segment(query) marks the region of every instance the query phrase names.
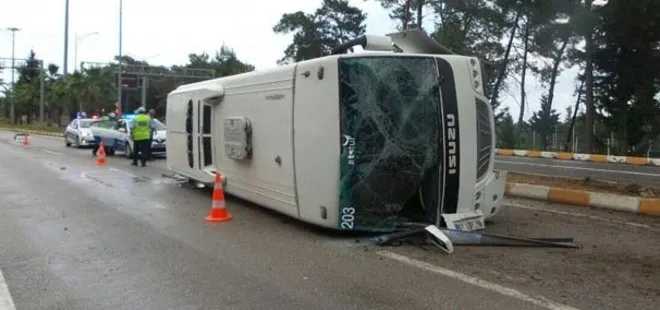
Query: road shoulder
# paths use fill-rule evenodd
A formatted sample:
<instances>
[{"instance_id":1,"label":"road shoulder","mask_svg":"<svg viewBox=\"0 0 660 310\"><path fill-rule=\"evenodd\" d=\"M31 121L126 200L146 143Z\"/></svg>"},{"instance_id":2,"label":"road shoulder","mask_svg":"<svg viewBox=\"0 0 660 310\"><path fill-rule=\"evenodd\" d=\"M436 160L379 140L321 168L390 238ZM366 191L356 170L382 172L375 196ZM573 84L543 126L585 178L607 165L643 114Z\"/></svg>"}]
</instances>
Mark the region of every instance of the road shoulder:
<instances>
[{"instance_id":1,"label":"road shoulder","mask_svg":"<svg viewBox=\"0 0 660 310\"><path fill-rule=\"evenodd\" d=\"M660 216L660 199L654 198L648 198L602 193L564 187L547 186L534 184L507 182L505 190L505 196L526 198L580 206L632 213L656 216Z\"/></svg>"},{"instance_id":2,"label":"road shoulder","mask_svg":"<svg viewBox=\"0 0 660 310\"><path fill-rule=\"evenodd\" d=\"M540 295L558 303L584 309L655 309L660 300L660 262L656 257L660 252L660 221L653 217L603 211L522 199L506 199L506 205L519 204L529 208L506 207L493 219L484 232L502 235L537 238L556 238L573 237L581 249L499 247L456 247L453 255L444 255L432 248L422 249L412 247L384 248L389 251L450 270L516 289L530 296Z\"/></svg>"},{"instance_id":3,"label":"road shoulder","mask_svg":"<svg viewBox=\"0 0 660 310\"><path fill-rule=\"evenodd\" d=\"M611 163L638 166L643 166L647 165L654 166L660 166L660 158L654 158L630 156L618 156L598 154L587 154L566 152L548 151L529 150L507 149L496 148L496 154L500 156L510 156L534 158L541 158L563 160L567 160L584 161L598 163Z\"/></svg>"}]
</instances>

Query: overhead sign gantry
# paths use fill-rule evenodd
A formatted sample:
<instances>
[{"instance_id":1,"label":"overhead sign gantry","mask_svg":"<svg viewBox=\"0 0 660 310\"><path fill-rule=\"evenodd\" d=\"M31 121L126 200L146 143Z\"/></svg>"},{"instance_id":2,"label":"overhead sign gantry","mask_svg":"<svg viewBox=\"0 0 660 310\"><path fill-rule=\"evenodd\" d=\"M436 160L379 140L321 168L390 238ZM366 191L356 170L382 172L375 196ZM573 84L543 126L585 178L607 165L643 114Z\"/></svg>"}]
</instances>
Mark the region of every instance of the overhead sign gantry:
<instances>
[{"instance_id":1,"label":"overhead sign gantry","mask_svg":"<svg viewBox=\"0 0 660 310\"><path fill-rule=\"evenodd\" d=\"M145 64L121 64L121 71L114 74L121 74L122 89L136 89L141 88L141 106L146 108L146 97L149 78L161 78L168 77L192 79L210 79L215 77L215 71L211 69L207 69L191 68L175 66L169 68L162 66L152 66ZM81 72L88 68L112 68L118 71L119 67L117 63L85 62L81 62Z\"/></svg>"}]
</instances>

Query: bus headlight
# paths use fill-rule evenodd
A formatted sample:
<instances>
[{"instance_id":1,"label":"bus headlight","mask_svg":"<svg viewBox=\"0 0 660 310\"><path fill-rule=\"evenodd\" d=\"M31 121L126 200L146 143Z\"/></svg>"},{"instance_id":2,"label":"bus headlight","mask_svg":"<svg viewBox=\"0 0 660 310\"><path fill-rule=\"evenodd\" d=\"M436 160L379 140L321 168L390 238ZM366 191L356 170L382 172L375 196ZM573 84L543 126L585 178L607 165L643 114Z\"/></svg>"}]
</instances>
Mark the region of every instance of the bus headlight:
<instances>
[{"instance_id":1,"label":"bus headlight","mask_svg":"<svg viewBox=\"0 0 660 310\"><path fill-rule=\"evenodd\" d=\"M484 96L484 92L483 89L484 85L482 85L483 78L483 74L479 61L475 58L470 58L469 63L470 70L471 74L470 76L472 81L472 85L475 91L480 94Z\"/></svg>"}]
</instances>

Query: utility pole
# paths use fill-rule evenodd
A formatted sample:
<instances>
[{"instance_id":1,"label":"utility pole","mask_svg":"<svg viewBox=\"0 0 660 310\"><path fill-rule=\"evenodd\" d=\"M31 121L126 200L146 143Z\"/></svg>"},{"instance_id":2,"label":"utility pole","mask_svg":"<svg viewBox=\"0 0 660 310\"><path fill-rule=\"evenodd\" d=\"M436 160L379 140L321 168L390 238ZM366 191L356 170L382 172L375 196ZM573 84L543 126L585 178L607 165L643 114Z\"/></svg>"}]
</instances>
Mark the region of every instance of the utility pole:
<instances>
[{"instance_id":1,"label":"utility pole","mask_svg":"<svg viewBox=\"0 0 660 310\"><path fill-rule=\"evenodd\" d=\"M117 98L120 110L120 113L123 113L124 109L122 102L122 44L122 34L123 28L122 30L123 24L122 20L123 8L123 0L119 0L119 56L118 63L117 92Z\"/></svg>"},{"instance_id":2,"label":"utility pole","mask_svg":"<svg viewBox=\"0 0 660 310\"><path fill-rule=\"evenodd\" d=\"M142 76L141 83L141 107L145 108L146 110L147 91L148 87L148 77L146 76Z\"/></svg>"},{"instance_id":3,"label":"utility pole","mask_svg":"<svg viewBox=\"0 0 660 310\"><path fill-rule=\"evenodd\" d=\"M10 120L11 124L15 124L15 108L14 95L15 73L15 33L21 29L15 27L11 27L6 29L12 32L12 58L11 77L11 81L12 85L10 95Z\"/></svg>"}]
</instances>

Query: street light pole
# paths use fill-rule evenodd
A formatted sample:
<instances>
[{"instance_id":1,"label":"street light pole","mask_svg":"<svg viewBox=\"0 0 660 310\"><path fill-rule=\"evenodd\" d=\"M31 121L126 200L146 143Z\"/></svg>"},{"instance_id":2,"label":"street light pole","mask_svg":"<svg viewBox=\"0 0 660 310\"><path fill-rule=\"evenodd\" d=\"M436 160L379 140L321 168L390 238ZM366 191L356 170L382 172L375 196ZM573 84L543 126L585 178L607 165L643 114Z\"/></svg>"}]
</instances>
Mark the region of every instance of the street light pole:
<instances>
[{"instance_id":1,"label":"street light pole","mask_svg":"<svg viewBox=\"0 0 660 310\"><path fill-rule=\"evenodd\" d=\"M119 56L118 63L117 93L117 97L120 110L120 114L124 111L122 103L122 29L123 25L122 24L123 4L123 0L119 0Z\"/></svg>"},{"instance_id":2,"label":"street light pole","mask_svg":"<svg viewBox=\"0 0 660 310\"><path fill-rule=\"evenodd\" d=\"M6 29L12 32L12 56L11 81L12 85L10 95L10 120L11 124L15 124L15 107L14 98L15 70L15 33L21 29L15 27L11 27Z\"/></svg>"},{"instance_id":3,"label":"street light pole","mask_svg":"<svg viewBox=\"0 0 660 310\"><path fill-rule=\"evenodd\" d=\"M98 32L90 32L92 33L87 33L80 36L76 35L74 45L74 72L75 70L75 69L78 65L77 57L78 51L78 42L84 38L89 36L98 34Z\"/></svg>"},{"instance_id":4,"label":"street light pole","mask_svg":"<svg viewBox=\"0 0 660 310\"><path fill-rule=\"evenodd\" d=\"M64 39L64 49L63 70L63 78L66 79L68 75L68 48L69 26L69 0L65 0L65 18Z\"/></svg>"}]
</instances>

